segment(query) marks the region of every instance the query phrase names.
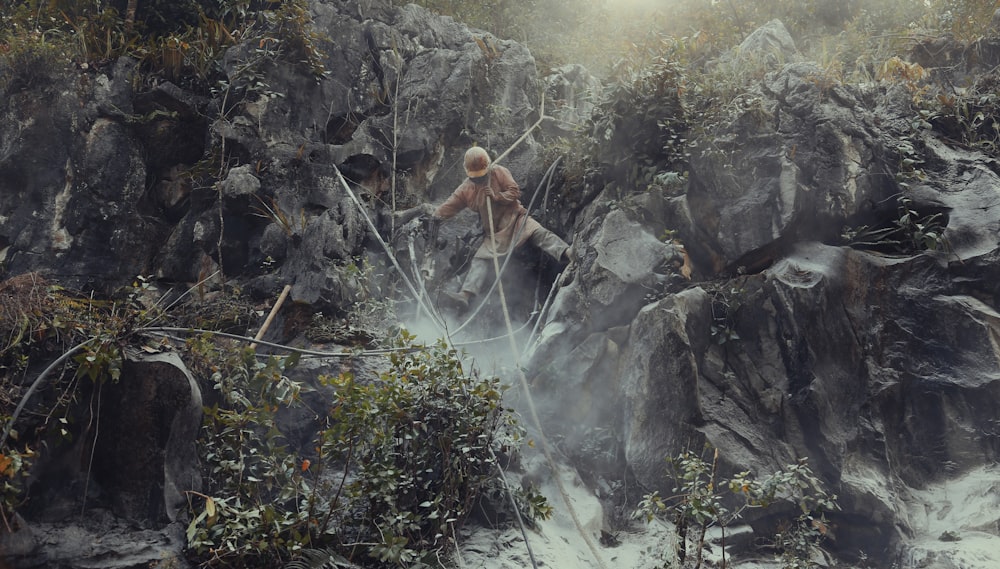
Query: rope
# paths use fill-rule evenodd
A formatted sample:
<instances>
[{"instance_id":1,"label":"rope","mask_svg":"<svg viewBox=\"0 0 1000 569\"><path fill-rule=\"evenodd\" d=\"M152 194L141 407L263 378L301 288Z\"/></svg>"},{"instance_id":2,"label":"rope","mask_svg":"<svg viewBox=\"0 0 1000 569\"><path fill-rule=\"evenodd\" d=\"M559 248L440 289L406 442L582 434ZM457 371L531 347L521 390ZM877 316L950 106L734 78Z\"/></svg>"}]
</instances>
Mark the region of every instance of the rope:
<instances>
[{"instance_id":1,"label":"rope","mask_svg":"<svg viewBox=\"0 0 1000 569\"><path fill-rule=\"evenodd\" d=\"M36 389L49 374L58 366L74 354L98 339L92 338L75 346L63 354L48 366L35 380L23 396L3 431L2 436L0 436L0 448L2 448L8 437L16 420L24 408L28 400Z\"/></svg>"},{"instance_id":2,"label":"rope","mask_svg":"<svg viewBox=\"0 0 1000 569\"><path fill-rule=\"evenodd\" d=\"M335 170L342 184L349 194L396 269L420 307L426 311L431 316L435 323L444 334L449 344L452 343L447 330L440 323L440 317L433 308L425 303L422 295L418 293L414 286L407 277L389 247L381 237L362 205L343 177L336 165ZM524 539L526 547L534 569L538 569L529 543L525 526L519 510L517 509L513 494L507 485L501 469L501 479L511 501L515 505L514 511ZM414 276L420 284L422 290L426 291L418 271ZM411 239L409 245L412 258L411 262L415 265L415 257L412 250L413 244ZM497 468L500 468L491 447L490 450ZM458 548L456 539L456 550Z\"/></svg>"},{"instance_id":3,"label":"rope","mask_svg":"<svg viewBox=\"0 0 1000 569\"><path fill-rule=\"evenodd\" d=\"M564 487L548 441L542 428L526 377L520 365L520 353L516 342L504 291L501 280L502 271L496 253L492 257L496 277L494 285L487 294L491 294L494 288L498 290L508 334L511 352L515 359L515 366L522 388L525 392L531 416L539 435L544 456L553 472L557 487L577 530L584 540L601 569L608 569L596 545L583 527ZM540 117L515 143L497 158L493 163L497 163L505 157L547 118L544 113L544 96L541 102ZM491 199L487 197L486 201L491 243L494 253L496 250L495 229L493 219ZM477 309L459 329L467 325L478 314ZM510 258L513 247L508 250L504 264L504 268ZM554 162L546 176L553 170L557 162ZM532 564L537 569L533 555L531 555ZM536 191L532 203L538 192ZM529 556L531 551L529 546Z\"/></svg>"},{"instance_id":4,"label":"rope","mask_svg":"<svg viewBox=\"0 0 1000 569\"><path fill-rule=\"evenodd\" d=\"M544 92L541 98L538 120L523 133L511 146L493 161L493 164L499 163L504 158L517 146L526 139L531 132L540 125L546 118L550 118L545 115L545 99Z\"/></svg>"},{"instance_id":5,"label":"rope","mask_svg":"<svg viewBox=\"0 0 1000 569\"><path fill-rule=\"evenodd\" d=\"M506 332L500 335L488 338L458 342L453 343L453 346L458 347L485 344L505 339L507 336ZM520 332L528 328L531 323L531 319L528 321L521 325L515 332ZM533 313L532 318L535 317Z\"/></svg>"},{"instance_id":6,"label":"rope","mask_svg":"<svg viewBox=\"0 0 1000 569\"><path fill-rule=\"evenodd\" d=\"M515 363L519 363L520 359L520 353L516 342L504 291L500 276L500 269L498 257L495 253L492 258L496 277L496 281L498 293L503 309L503 313L504 319L508 332L507 336L511 343L510 347L511 351L515 358ZM492 250L496 252L496 242L495 231L492 208L492 199L487 196L486 201Z\"/></svg>"},{"instance_id":7,"label":"rope","mask_svg":"<svg viewBox=\"0 0 1000 569\"><path fill-rule=\"evenodd\" d=\"M505 472L501 467L495 453L491 447L488 447L493 461L499 475L501 483L505 490L509 499L513 512L514 512L520 528L527 552L533 568L537 569L538 565L528 539L527 531L514 496L507 481Z\"/></svg>"},{"instance_id":8,"label":"rope","mask_svg":"<svg viewBox=\"0 0 1000 569\"><path fill-rule=\"evenodd\" d=\"M192 328L168 327L147 327L138 329L136 333L147 333L153 335L166 336L171 333L192 334L206 334L249 342L255 342L260 345L292 352L296 352L306 356L329 358L350 358L360 356L368 356L383 355L400 352L417 351L419 347L391 348L342 352L328 352L299 348L261 340L255 340L247 336L240 335L218 331ZM271 357L265 354L257 354L263 357Z\"/></svg>"},{"instance_id":9,"label":"rope","mask_svg":"<svg viewBox=\"0 0 1000 569\"><path fill-rule=\"evenodd\" d=\"M516 342L502 283L499 283L498 290L509 338L511 352L515 359L515 367L523 390L525 394L531 416L537 430L543 453L553 473L554 480L577 530L584 540L601 569L608 569L596 545L583 527L564 487L547 439L541 425L527 379L520 365L520 353ZM492 213L491 199L487 196L486 201L490 228L491 246L496 250L495 232ZM493 260L497 281L500 282L500 267L496 254Z\"/></svg>"},{"instance_id":10,"label":"rope","mask_svg":"<svg viewBox=\"0 0 1000 569\"><path fill-rule=\"evenodd\" d=\"M340 171L338 167L334 164L334 169L342 185L347 192L371 230L373 234L384 250L394 267L398 272L413 297L420 306L429 313L433 313L431 308L427 306L424 300L404 272L393 254L391 249L381 236L360 201L352 190ZM442 333L447 336L447 331L442 329L436 321L435 323Z\"/></svg>"},{"instance_id":11,"label":"rope","mask_svg":"<svg viewBox=\"0 0 1000 569\"><path fill-rule=\"evenodd\" d=\"M532 344L535 337L538 332L540 324L544 319L551 302L555 295L556 286L560 280L563 273L559 273L554 281L538 315L537 319L530 335L525 345L529 354L532 349Z\"/></svg>"},{"instance_id":12,"label":"rope","mask_svg":"<svg viewBox=\"0 0 1000 569\"><path fill-rule=\"evenodd\" d=\"M438 313L427 309L432 305L430 302L430 296L426 289L424 282L420 275L420 270L418 266L414 246L414 242L413 233L408 234L408 250L414 279L420 288L421 295L428 300L427 305L418 305L418 316L420 313L420 309L427 310L428 317L433 320L439 329L447 329Z\"/></svg>"}]
</instances>

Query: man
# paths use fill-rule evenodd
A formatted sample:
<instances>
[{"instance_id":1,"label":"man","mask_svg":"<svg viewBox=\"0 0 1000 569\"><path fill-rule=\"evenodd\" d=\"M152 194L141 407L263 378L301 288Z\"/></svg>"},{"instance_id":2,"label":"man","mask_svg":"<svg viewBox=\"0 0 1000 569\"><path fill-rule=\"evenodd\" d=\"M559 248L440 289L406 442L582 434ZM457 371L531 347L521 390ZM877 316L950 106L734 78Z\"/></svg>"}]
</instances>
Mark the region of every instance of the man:
<instances>
[{"instance_id":1,"label":"man","mask_svg":"<svg viewBox=\"0 0 1000 569\"><path fill-rule=\"evenodd\" d=\"M558 262L565 263L569 261L570 252L567 243L528 215L528 210L520 203L520 190L507 167L492 163L487 151L475 145L466 152L464 162L467 179L454 191L450 197L433 211L433 218L440 220L450 219L466 208L478 212L484 233L484 241L476 252L459 293L445 292L446 297L454 309L461 313L467 310L474 298L486 289L494 272L491 260L496 256L505 256L510 248L518 248L529 241ZM492 224L493 236L491 237L490 211L492 214Z\"/></svg>"}]
</instances>

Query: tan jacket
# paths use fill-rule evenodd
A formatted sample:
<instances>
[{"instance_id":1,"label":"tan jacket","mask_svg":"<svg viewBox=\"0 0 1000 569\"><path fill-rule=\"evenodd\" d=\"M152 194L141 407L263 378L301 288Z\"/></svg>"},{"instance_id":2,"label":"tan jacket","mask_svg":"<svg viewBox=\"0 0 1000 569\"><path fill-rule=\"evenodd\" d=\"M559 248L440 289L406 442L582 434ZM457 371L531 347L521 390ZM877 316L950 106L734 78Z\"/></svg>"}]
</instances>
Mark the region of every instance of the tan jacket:
<instances>
[{"instance_id":1,"label":"tan jacket","mask_svg":"<svg viewBox=\"0 0 1000 569\"><path fill-rule=\"evenodd\" d=\"M516 235L515 248L524 244L541 225L529 216L527 211L520 202L520 189L508 169L500 165L492 165L489 176L489 184L495 194L491 204L496 244L496 252L491 248L490 225L486 200L485 185L479 186L467 178L434 213L436 218L450 219L466 208L478 212L485 236L483 243L475 254L476 258L489 258L506 254Z\"/></svg>"}]
</instances>

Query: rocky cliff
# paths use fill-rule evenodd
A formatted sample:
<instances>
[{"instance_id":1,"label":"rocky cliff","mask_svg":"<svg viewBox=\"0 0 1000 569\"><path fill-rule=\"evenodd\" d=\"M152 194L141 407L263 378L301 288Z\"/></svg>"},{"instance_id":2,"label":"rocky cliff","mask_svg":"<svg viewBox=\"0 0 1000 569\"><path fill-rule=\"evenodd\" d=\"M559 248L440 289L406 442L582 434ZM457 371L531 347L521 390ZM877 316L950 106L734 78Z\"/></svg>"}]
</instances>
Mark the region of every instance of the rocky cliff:
<instances>
[{"instance_id":1,"label":"rocky cliff","mask_svg":"<svg viewBox=\"0 0 1000 569\"><path fill-rule=\"evenodd\" d=\"M624 185L601 175L581 180L555 168L543 148L577 132L546 126L515 143L541 116L544 87L528 50L409 4L314 0L310 5L325 75L299 63L252 65L254 44L238 43L226 52L222 87L209 95L145 74L131 59L69 67L30 89L6 88L0 107L0 247L5 279L35 273L74 289L106 294L143 274L163 290L200 286L211 292L239 288L259 303L275 298L286 284L298 314L346 315L361 286L349 267L366 259L392 271L376 235L386 239L405 272L425 278L431 293L453 285L477 231L471 217L433 231L418 224L396 226L391 213L424 202L439 202L462 180L461 155L471 143L502 152L538 218L573 243L575 259L565 270L535 261L515 263L542 293L512 300L521 313L542 313L524 357L535 400L546 404L544 429L596 487L618 487L623 480L670 492L664 459L707 444L719 450L722 471L770 472L804 457L841 504L825 546L847 562L867 557L887 566L983 567L1000 562L996 473L1000 436L995 410L1000 399L997 187L995 121L946 109L922 114L914 101L924 83L884 76L862 85L845 84L799 56L778 22L750 38L737 57L758 53L765 72L697 142L679 184ZM170 376L113 396L143 401L156 449L139 468L130 468L118 452L144 445L128 438L97 450L107 471L99 474L120 518L143 526L145 547L86 543L73 552L38 534L6 537L15 566L91 566L94 559L120 558L104 566L135 566L181 548L175 520L183 484L196 484L196 475L179 466L190 454L200 396L186 391L190 376L172 362L154 361L144 377ZM548 82L545 114L584 121L572 85L588 84L580 69L568 68ZM959 93L923 91L924 98L989 94L998 61L979 60ZM84 478L78 459L47 459L50 487ZM619 493L609 492L604 527L620 529L624 519L609 512L634 505ZM69 513L37 506L26 525L64 521ZM747 517L761 536L774 529L776 514ZM291 318L274 339L302 340ZM384 288L401 292L401 317L415 313L404 287ZM955 68L923 53L922 69ZM487 301L484 318L500 322L496 299ZM996 41L986 38L976 53L988 57ZM595 462L595 433L604 459Z\"/></svg>"},{"instance_id":2,"label":"rocky cliff","mask_svg":"<svg viewBox=\"0 0 1000 569\"><path fill-rule=\"evenodd\" d=\"M859 563L858 555L904 566L974 567L995 564L996 494L997 435L994 408L997 396L996 295L991 276L997 246L995 146L956 140L933 116L930 123L914 116L914 87L886 81L846 86L812 63L795 61L795 52L785 54L719 129L693 153L687 193L606 191L585 209L575 225L580 263L571 269L571 282L558 290L533 356L540 383L554 392L570 385L582 400L573 417L552 417L583 442L593 428L615 429L623 458L644 486L668 487L665 458L709 443L732 468L770 472L805 456L840 497L842 512L832 514L835 549ZM676 229L698 271L683 291L666 279L674 258L656 238L665 229ZM994 79L973 69L961 78L973 93ZM751 58L754 47L746 46L738 53ZM769 523L763 519L751 523L760 530Z\"/></svg>"}]
</instances>

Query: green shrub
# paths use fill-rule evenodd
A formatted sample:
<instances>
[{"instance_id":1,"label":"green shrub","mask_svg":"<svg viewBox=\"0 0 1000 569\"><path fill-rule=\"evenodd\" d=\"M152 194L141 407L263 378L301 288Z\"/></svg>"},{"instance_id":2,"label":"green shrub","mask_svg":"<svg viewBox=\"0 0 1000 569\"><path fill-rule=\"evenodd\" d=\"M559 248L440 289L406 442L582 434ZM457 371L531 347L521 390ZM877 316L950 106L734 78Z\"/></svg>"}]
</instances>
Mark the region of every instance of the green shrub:
<instances>
[{"instance_id":1,"label":"green shrub","mask_svg":"<svg viewBox=\"0 0 1000 569\"><path fill-rule=\"evenodd\" d=\"M825 492L821 482L808 466L805 457L768 476L759 479L747 471L741 472L728 479L718 477L719 450L705 447L714 452L710 463L694 452L686 451L669 460L677 486L670 498L662 498L658 491L645 495L635 513L636 517L649 521L666 518L675 524L679 538L677 555L682 564L687 560L690 547L694 547L695 558L694 567L701 568L707 528L714 526L722 527L723 532L750 508L766 508L781 502L793 504L798 515L783 526L770 544L778 549L785 567L811 567L812 550L821 543L827 532L826 512L838 510L837 496Z\"/></svg>"},{"instance_id":2,"label":"green shrub","mask_svg":"<svg viewBox=\"0 0 1000 569\"><path fill-rule=\"evenodd\" d=\"M307 513L299 506L309 489L298 460L275 425L277 410L298 403L302 386L284 377L284 371L294 365L295 359L268 358L264 363L257 360L252 350L246 349L238 352L241 361L227 375L217 370L212 379L223 403L206 408L202 452L207 468L207 494L201 495L203 507L191 521L187 533L189 546L199 553L213 551L212 555L221 559L251 560L256 565L283 558L285 549L292 551L308 543L309 531ZM194 349L207 351L206 356L220 363L226 358L203 339L195 340Z\"/></svg>"},{"instance_id":3,"label":"green shrub","mask_svg":"<svg viewBox=\"0 0 1000 569\"><path fill-rule=\"evenodd\" d=\"M687 168L687 145L688 127L682 98L686 77L683 67L668 55L649 53L635 63L622 63L593 114L589 127L592 144L590 154L608 177L627 187L642 190L656 181L658 175L664 171L684 172Z\"/></svg>"},{"instance_id":4,"label":"green shrub","mask_svg":"<svg viewBox=\"0 0 1000 569\"><path fill-rule=\"evenodd\" d=\"M257 362L250 350L231 358L232 371L217 370L212 380L223 401L207 410L203 440L209 484L208 492L193 499L193 518L188 530L189 545L204 563L229 562L249 566L266 566L298 556L317 556L316 550L329 551L358 563L421 566L450 547L454 524L463 522L496 478L496 453L514 451L521 438L515 419L501 404L502 388L497 378L475 378L465 373L455 351L442 345L419 347L404 332L383 373L364 382L350 373L318 378L322 389L332 391L330 406L310 443L302 449L293 448L277 426L276 416L284 407L296 405L305 387L288 380L283 372L296 362L294 358ZM536 495L523 495L524 510L540 518L548 512L545 502ZM219 356L207 338L200 338L196 350L217 361Z\"/></svg>"}]
</instances>

